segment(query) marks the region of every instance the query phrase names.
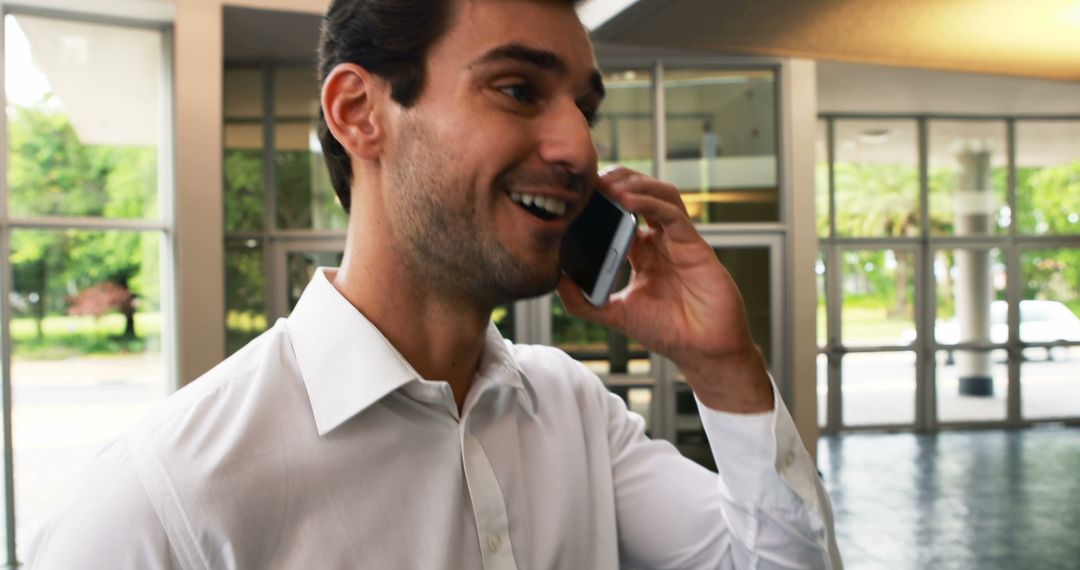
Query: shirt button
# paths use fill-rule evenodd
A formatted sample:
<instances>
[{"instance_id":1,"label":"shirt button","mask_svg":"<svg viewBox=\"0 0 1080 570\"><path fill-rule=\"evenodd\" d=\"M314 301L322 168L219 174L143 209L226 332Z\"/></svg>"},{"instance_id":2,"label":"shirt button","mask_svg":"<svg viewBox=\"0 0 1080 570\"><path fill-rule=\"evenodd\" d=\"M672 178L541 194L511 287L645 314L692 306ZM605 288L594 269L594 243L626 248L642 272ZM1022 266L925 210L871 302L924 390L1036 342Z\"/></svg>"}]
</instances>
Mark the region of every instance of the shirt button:
<instances>
[{"instance_id":1,"label":"shirt button","mask_svg":"<svg viewBox=\"0 0 1080 570\"><path fill-rule=\"evenodd\" d=\"M499 535L493 533L488 535L487 540L487 547L491 553L496 553L501 547L502 541Z\"/></svg>"},{"instance_id":2,"label":"shirt button","mask_svg":"<svg viewBox=\"0 0 1080 570\"><path fill-rule=\"evenodd\" d=\"M796 459L796 455L794 451L789 451L785 456L783 463L784 469L789 468L795 463Z\"/></svg>"}]
</instances>

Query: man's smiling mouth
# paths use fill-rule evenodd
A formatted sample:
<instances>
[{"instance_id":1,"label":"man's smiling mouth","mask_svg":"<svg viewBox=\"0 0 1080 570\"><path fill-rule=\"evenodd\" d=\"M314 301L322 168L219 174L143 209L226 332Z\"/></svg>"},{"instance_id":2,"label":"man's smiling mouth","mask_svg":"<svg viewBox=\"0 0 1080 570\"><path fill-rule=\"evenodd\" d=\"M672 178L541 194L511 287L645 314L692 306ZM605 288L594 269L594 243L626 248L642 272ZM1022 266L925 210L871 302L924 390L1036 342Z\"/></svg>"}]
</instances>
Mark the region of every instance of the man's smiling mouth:
<instances>
[{"instance_id":1,"label":"man's smiling mouth","mask_svg":"<svg viewBox=\"0 0 1080 570\"><path fill-rule=\"evenodd\" d=\"M565 215L567 208L567 202L553 197L536 194L512 192L510 195L511 200L536 217L546 221L560 218Z\"/></svg>"}]
</instances>

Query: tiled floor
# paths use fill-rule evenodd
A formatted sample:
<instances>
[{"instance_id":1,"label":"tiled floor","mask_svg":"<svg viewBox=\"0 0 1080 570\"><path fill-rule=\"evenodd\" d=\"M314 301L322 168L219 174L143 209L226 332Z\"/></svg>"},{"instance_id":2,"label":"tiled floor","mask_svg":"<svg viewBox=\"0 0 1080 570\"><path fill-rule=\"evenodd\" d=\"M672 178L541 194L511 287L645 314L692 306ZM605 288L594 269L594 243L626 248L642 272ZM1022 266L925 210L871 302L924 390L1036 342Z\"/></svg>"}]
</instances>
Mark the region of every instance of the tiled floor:
<instances>
[{"instance_id":1,"label":"tiled floor","mask_svg":"<svg viewBox=\"0 0 1080 570\"><path fill-rule=\"evenodd\" d=\"M1011 569L1080 569L1080 428L1048 428L1017 431L981 431L947 432L934 436L906 434L856 434L823 438L818 448L820 467L833 501L838 542L847 569Z\"/></svg>"}]
</instances>

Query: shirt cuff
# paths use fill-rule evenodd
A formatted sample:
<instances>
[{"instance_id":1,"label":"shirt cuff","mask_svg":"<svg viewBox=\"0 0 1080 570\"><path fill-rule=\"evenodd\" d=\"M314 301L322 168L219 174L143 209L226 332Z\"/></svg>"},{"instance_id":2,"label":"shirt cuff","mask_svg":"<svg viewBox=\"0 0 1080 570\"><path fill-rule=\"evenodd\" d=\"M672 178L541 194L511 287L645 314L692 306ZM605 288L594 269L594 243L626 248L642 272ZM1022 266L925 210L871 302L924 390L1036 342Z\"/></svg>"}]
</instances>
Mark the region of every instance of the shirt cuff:
<instances>
[{"instance_id":1,"label":"shirt cuff","mask_svg":"<svg viewBox=\"0 0 1080 570\"><path fill-rule=\"evenodd\" d=\"M794 423L779 394L773 381L774 409L768 412L749 414L738 414L719 411L709 408L696 398L700 417L717 467L720 490L728 499L739 503L791 507L793 503L806 502L817 508L817 497L814 487L817 472L798 435Z\"/></svg>"}]
</instances>

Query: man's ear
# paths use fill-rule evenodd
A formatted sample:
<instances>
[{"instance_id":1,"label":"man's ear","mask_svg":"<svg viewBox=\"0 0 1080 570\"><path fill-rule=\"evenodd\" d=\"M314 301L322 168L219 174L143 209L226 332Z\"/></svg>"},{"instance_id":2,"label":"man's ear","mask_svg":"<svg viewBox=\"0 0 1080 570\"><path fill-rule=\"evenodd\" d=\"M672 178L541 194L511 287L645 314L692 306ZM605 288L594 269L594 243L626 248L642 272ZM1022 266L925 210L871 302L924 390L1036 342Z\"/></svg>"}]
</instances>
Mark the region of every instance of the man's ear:
<instances>
[{"instance_id":1,"label":"man's ear","mask_svg":"<svg viewBox=\"0 0 1080 570\"><path fill-rule=\"evenodd\" d=\"M388 103L388 89L384 82L360 66L352 63L342 63L332 69L323 83L321 94L321 104L327 126L333 135L351 155L363 159L376 159L381 153L385 131L383 122L385 118L382 106Z\"/></svg>"}]
</instances>

